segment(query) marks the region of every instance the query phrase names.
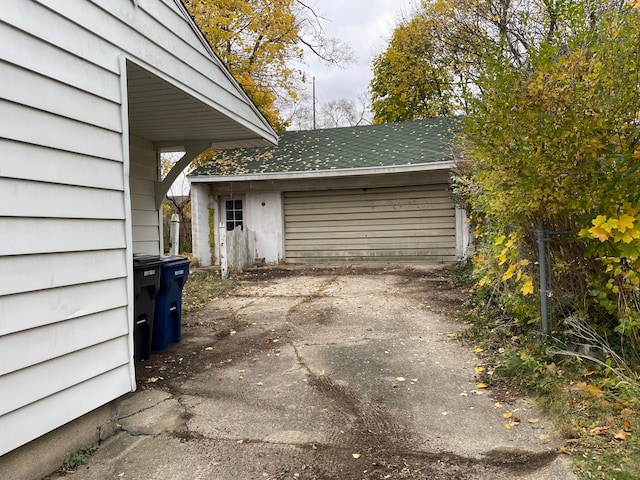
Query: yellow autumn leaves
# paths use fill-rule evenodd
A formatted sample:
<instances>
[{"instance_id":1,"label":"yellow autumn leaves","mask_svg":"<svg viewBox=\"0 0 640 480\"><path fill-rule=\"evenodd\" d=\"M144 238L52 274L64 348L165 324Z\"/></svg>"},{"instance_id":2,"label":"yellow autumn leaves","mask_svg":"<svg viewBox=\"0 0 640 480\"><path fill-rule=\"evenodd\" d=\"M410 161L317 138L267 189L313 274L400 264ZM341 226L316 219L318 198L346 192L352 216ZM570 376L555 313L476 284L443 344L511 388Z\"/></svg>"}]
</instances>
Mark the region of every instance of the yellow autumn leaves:
<instances>
[{"instance_id":1,"label":"yellow autumn leaves","mask_svg":"<svg viewBox=\"0 0 640 480\"><path fill-rule=\"evenodd\" d=\"M579 234L582 238L592 238L600 241L596 247L597 257L602 263L605 271L609 278L606 284L606 288L616 295L625 292L630 295L635 295L637 287L640 283L640 207L625 202L617 208L617 213L609 216L599 215L591 221L592 227L582 229ZM625 300L622 304L628 304Z\"/></svg>"},{"instance_id":2,"label":"yellow autumn leaves","mask_svg":"<svg viewBox=\"0 0 640 480\"><path fill-rule=\"evenodd\" d=\"M640 230L636 224L636 221L640 220L640 207L633 207L630 203L625 202L619 215L608 217L604 215L598 215L592 222L592 228L584 229L580 232L580 237L586 237L590 236L604 242L611 239L615 242L620 242L629 244L640 237Z\"/></svg>"},{"instance_id":3,"label":"yellow autumn leaves","mask_svg":"<svg viewBox=\"0 0 640 480\"><path fill-rule=\"evenodd\" d=\"M519 259L517 245L520 233L519 231L514 231L508 236L502 235L495 239L494 244L495 247L503 247L497 255L496 258L499 267L507 266L507 269L500 275L500 281L504 283L510 280L514 281L516 285L516 290L526 296L534 292L533 280L531 276L525 272L525 268L531 263L526 259ZM493 280L499 272L497 268L491 268L483 278L479 280L479 285L482 286Z\"/></svg>"}]
</instances>

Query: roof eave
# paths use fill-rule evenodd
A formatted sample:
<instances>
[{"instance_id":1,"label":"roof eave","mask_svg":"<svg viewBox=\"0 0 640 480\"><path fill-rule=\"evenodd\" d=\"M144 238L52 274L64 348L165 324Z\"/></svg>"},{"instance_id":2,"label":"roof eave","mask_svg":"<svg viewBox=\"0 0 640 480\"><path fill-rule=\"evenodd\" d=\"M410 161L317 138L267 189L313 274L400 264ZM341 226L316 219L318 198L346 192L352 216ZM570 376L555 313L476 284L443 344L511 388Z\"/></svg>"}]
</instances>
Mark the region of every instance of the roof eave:
<instances>
[{"instance_id":1,"label":"roof eave","mask_svg":"<svg viewBox=\"0 0 640 480\"><path fill-rule=\"evenodd\" d=\"M391 166L369 167L361 167L340 169L286 172L269 172L234 175L209 175L187 176L190 183L198 183L236 182L249 181L272 180L285 180L338 177L391 174L401 173L451 170L455 164L455 160L433 162L418 164L411 164Z\"/></svg>"}]
</instances>

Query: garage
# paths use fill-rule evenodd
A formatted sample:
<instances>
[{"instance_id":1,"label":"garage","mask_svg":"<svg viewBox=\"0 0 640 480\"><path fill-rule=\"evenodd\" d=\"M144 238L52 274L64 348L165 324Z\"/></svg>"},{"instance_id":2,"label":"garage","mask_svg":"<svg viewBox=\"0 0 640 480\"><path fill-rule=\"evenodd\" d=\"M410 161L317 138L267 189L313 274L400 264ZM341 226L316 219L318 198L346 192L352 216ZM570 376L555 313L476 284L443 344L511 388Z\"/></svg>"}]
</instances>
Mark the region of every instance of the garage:
<instances>
[{"instance_id":1,"label":"garage","mask_svg":"<svg viewBox=\"0 0 640 480\"><path fill-rule=\"evenodd\" d=\"M456 224L455 209L447 184L316 191L284 192L285 254L287 263L330 263L371 261L380 262L414 262L418 261L432 263L451 262L456 260Z\"/></svg>"},{"instance_id":2,"label":"garage","mask_svg":"<svg viewBox=\"0 0 640 480\"><path fill-rule=\"evenodd\" d=\"M246 256L238 265L290 263L303 264L377 262L443 264L466 258L472 244L464 210L455 204L451 195L451 178L458 151L455 138L458 123L456 119L435 118L415 121L306 131L280 131L279 146L225 150L216 153L209 162L190 173L194 255L201 266L218 265L235 255L233 243L224 241L227 231L240 228L246 238L246 247L235 248Z\"/></svg>"}]
</instances>

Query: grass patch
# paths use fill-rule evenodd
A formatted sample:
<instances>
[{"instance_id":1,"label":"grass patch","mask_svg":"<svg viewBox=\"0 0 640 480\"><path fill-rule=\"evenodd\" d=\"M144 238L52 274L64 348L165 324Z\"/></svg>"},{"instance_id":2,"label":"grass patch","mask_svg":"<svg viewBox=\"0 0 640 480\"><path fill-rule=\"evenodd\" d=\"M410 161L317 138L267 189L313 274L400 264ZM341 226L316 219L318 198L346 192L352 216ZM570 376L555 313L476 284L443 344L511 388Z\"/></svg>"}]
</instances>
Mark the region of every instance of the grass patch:
<instances>
[{"instance_id":1,"label":"grass patch","mask_svg":"<svg viewBox=\"0 0 640 480\"><path fill-rule=\"evenodd\" d=\"M461 336L463 342L482 349L484 372L481 382L498 387L510 386L526 391L546 412L567 441L561 452L571 456L577 476L582 479L623 480L640 478L640 366L626 364L606 345L592 345L586 351L572 342L575 330L565 323L548 337L541 336L537 322L529 323L513 319L499 305L477 295L471 295L464 308L465 318L471 325ZM471 277L466 277L463 265L450 270L451 276L472 282ZM459 285L469 285L460 280Z\"/></svg>"},{"instance_id":2,"label":"grass patch","mask_svg":"<svg viewBox=\"0 0 640 480\"><path fill-rule=\"evenodd\" d=\"M240 281L233 279L221 279L220 270L208 269L194 271L190 273L187 281L183 288L182 307L184 315L198 311L209 302L228 293L240 285Z\"/></svg>"}]
</instances>

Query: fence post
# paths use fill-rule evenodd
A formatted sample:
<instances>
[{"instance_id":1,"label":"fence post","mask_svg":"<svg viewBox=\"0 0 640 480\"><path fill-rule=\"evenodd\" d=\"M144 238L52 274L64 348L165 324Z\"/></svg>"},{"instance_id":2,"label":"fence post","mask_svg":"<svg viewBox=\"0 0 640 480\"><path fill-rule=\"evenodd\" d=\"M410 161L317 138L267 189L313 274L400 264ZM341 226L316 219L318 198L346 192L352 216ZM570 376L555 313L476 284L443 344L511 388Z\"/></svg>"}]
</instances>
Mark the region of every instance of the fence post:
<instances>
[{"instance_id":1,"label":"fence post","mask_svg":"<svg viewBox=\"0 0 640 480\"><path fill-rule=\"evenodd\" d=\"M545 235L543 220L539 219L536 233L537 233L539 265L540 271L540 295L541 315L542 331L544 335L548 335L549 331L548 322L547 288L546 269L546 250L544 234Z\"/></svg>"},{"instance_id":2,"label":"fence post","mask_svg":"<svg viewBox=\"0 0 640 480\"><path fill-rule=\"evenodd\" d=\"M179 231L180 225L179 216L176 214L172 214L170 225L170 240L169 244L170 250L170 255L179 255Z\"/></svg>"},{"instance_id":3,"label":"fence post","mask_svg":"<svg viewBox=\"0 0 640 480\"><path fill-rule=\"evenodd\" d=\"M227 244L227 232L225 223L221 222L219 226L220 250L221 278L225 279L228 278L229 270L229 260Z\"/></svg>"}]
</instances>

